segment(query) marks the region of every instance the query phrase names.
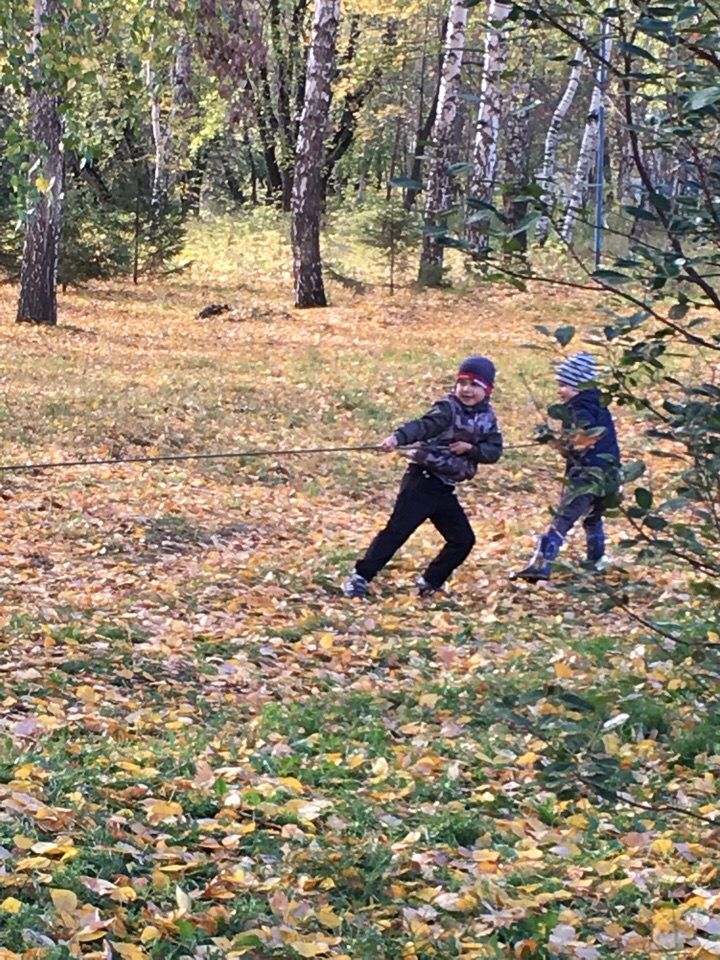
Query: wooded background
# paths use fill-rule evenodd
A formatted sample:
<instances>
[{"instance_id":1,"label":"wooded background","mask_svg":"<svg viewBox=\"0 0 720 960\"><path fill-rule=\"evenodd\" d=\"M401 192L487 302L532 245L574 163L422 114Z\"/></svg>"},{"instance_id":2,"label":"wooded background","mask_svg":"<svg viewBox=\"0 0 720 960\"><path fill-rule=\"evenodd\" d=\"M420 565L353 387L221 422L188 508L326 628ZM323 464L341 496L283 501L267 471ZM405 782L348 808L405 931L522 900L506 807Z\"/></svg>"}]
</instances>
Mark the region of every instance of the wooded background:
<instances>
[{"instance_id":1,"label":"wooded background","mask_svg":"<svg viewBox=\"0 0 720 960\"><path fill-rule=\"evenodd\" d=\"M292 214L297 306L325 303L319 245L323 213L348 204L377 206L377 242L395 255L404 244L418 246L418 278L427 285L443 283L443 249L459 246L480 269L504 264L504 275L527 272L526 252L549 241L558 245L558 259L596 267L588 251L595 230L598 183L605 203L600 216L605 252L621 256L619 268L659 289L674 280L683 290L679 308L698 297L719 306L713 284L702 277L717 261L707 245L718 233L717 111L720 21L714 3L566 3L380 2L315 0L199 0L77 4L40 0L31 5L11 0L0 15L0 122L4 141L0 161L0 263L9 276L22 276L18 320L56 323L55 276L62 285L124 273L134 277L163 268L182 247L183 226L191 216L270 205ZM616 285L622 278L606 273L594 279Z\"/></svg>"}]
</instances>

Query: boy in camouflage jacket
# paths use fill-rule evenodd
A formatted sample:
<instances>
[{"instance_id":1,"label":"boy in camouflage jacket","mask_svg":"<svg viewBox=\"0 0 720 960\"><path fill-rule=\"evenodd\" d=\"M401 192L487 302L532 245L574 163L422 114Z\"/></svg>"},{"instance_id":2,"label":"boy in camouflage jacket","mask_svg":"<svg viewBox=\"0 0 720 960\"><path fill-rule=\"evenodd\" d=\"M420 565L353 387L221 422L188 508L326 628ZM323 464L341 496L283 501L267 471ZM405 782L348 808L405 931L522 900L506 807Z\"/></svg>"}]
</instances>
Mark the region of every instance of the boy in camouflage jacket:
<instances>
[{"instance_id":1,"label":"boy in camouflage jacket","mask_svg":"<svg viewBox=\"0 0 720 960\"><path fill-rule=\"evenodd\" d=\"M502 455L502 438L489 398L495 381L495 367L488 358L472 355L461 364L453 391L435 403L426 414L397 428L380 446L387 452L411 445L408 455L411 462L403 478L393 511L384 529L375 537L365 554L355 565L355 572L343 582L343 593L349 597L366 598L370 582L421 524L429 519L447 542L417 581L420 595L427 596L438 590L450 575L466 558L474 546L475 537L465 512L457 498L455 484L474 478L479 464L495 463Z\"/></svg>"}]
</instances>

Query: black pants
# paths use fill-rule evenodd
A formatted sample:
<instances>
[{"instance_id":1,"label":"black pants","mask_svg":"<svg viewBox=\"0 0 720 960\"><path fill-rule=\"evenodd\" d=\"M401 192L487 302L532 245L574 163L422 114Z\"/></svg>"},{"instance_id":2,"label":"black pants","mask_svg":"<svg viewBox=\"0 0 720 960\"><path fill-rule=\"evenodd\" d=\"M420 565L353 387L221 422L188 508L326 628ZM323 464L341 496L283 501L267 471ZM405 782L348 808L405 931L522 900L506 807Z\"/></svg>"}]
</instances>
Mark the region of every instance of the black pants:
<instances>
[{"instance_id":1,"label":"black pants","mask_svg":"<svg viewBox=\"0 0 720 960\"><path fill-rule=\"evenodd\" d=\"M455 489L421 467L413 464L404 475L393 511L386 526L373 540L363 558L356 563L355 571L369 581L387 564L396 552L425 520L430 520L447 542L423 574L426 581L435 588L440 587L454 570L465 560L475 544L475 537L466 515L456 496Z\"/></svg>"}]
</instances>

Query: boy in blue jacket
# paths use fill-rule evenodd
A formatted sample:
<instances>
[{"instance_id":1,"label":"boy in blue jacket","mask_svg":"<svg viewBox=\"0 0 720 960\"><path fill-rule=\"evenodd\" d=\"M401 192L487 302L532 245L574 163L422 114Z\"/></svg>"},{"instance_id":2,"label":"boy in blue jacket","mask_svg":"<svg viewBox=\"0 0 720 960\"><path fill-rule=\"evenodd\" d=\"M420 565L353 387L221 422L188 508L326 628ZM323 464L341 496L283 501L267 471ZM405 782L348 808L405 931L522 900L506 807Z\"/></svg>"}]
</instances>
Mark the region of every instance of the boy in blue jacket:
<instances>
[{"instance_id":1,"label":"boy in blue jacket","mask_svg":"<svg viewBox=\"0 0 720 960\"><path fill-rule=\"evenodd\" d=\"M490 360L481 356L471 356L460 365L453 391L435 403L426 414L399 427L380 445L387 453L401 446L414 446L408 453L411 462L403 478L393 511L384 529L377 535L342 586L343 593L349 597L366 598L371 581L422 523L429 519L447 542L417 581L420 596L429 596L438 590L449 576L466 558L475 544L475 537L464 510L456 495L455 484L471 479L477 471L478 464L496 463L502 453L502 438L489 399L495 381L495 368Z\"/></svg>"},{"instance_id":2,"label":"boy in blue jacket","mask_svg":"<svg viewBox=\"0 0 720 960\"><path fill-rule=\"evenodd\" d=\"M591 568L600 569L605 547L603 516L609 497L618 492L620 455L613 417L600 401L600 390L590 385L598 378L595 362L591 354L582 351L569 357L556 367L558 394L563 403L562 416L565 435L562 440L550 441L567 459L563 493L549 529L539 539L535 553L528 565L512 576L532 582L550 579L552 565L569 530L582 518L586 539L586 559Z\"/></svg>"}]
</instances>

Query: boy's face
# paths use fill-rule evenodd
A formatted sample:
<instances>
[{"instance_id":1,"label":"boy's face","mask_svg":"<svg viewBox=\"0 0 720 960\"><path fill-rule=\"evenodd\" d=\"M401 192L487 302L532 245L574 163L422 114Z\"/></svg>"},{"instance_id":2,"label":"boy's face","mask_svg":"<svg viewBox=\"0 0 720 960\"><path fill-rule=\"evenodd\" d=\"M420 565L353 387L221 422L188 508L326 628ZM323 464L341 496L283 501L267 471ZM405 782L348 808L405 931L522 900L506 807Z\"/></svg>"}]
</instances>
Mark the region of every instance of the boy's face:
<instances>
[{"instance_id":1,"label":"boy's face","mask_svg":"<svg viewBox=\"0 0 720 960\"><path fill-rule=\"evenodd\" d=\"M567 402L578 394L578 390L568 384L558 383L557 390L558 395L563 402Z\"/></svg>"},{"instance_id":2,"label":"boy's face","mask_svg":"<svg viewBox=\"0 0 720 960\"><path fill-rule=\"evenodd\" d=\"M459 377L455 386L455 395L465 406L474 406L482 402L486 396L486 392L484 388L478 384L470 377Z\"/></svg>"}]
</instances>

